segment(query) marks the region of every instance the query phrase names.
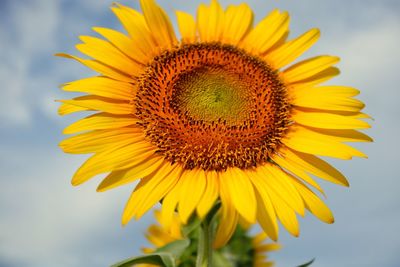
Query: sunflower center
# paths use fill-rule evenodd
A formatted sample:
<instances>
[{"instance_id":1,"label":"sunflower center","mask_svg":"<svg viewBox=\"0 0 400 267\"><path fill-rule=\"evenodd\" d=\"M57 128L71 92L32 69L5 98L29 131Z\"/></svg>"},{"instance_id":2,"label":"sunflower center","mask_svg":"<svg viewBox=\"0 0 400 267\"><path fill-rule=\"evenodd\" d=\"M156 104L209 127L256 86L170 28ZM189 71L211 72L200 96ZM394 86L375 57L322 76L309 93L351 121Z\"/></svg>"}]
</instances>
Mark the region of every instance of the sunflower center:
<instances>
[{"instance_id":1,"label":"sunflower center","mask_svg":"<svg viewBox=\"0 0 400 267\"><path fill-rule=\"evenodd\" d=\"M234 73L227 71L220 67L204 66L185 73L180 76L176 83L173 98L177 107L186 110L189 115L194 119L209 122L221 120L231 124L247 119L250 106L248 93L246 89L246 84L238 79L239 77Z\"/></svg>"},{"instance_id":2,"label":"sunflower center","mask_svg":"<svg viewBox=\"0 0 400 267\"><path fill-rule=\"evenodd\" d=\"M214 43L184 45L173 50L165 52L154 60L147 68L145 74L139 78L139 86L135 103L137 116L149 140L158 147L158 152L173 163L178 162L188 169L198 168L222 171L229 167L250 168L266 162L275 151L290 122L290 107L286 98L286 90L276 73L263 61L233 46Z\"/></svg>"}]
</instances>

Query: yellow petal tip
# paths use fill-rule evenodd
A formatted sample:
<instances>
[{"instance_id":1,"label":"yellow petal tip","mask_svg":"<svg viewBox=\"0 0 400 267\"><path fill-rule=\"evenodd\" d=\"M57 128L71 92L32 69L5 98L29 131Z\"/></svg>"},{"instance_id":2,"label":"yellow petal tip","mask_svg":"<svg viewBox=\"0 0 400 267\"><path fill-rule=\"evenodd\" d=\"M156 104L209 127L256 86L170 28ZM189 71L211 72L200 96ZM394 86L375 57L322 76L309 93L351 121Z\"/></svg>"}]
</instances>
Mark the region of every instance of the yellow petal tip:
<instances>
[{"instance_id":1,"label":"yellow petal tip","mask_svg":"<svg viewBox=\"0 0 400 267\"><path fill-rule=\"evenodd\" d=\"M74 179L71 180L71 185L73 186L77 186L81 184L82 183L80 183Z\"/></svg>"},{"instance_id":2,"label":"yellow petal tip","mask_svg":"<svg viewBox=\"0 0 400 267\"><path fill-rule=\"evenodd\" d=\"M105 192L106 190L106 188L101 186L101 184L96 188L96 192L100 192L98 193L102 192Z\"/></svg>"},{"instance_id":3,"label":"yellow petal tip","mask_svg":"<svg viewBox=\"0 0 400 267\"><path fill-rule=\"evenodd\" d=\"M318 34L320 34L320 29L318 28L312 28L311 31L313 31L317 33Z\"/></svg>"},{"instance_id":4,"label":"yellow petal tip","mask_svg":"<svg viewBox=\"0 0 400 267\"><path fill-rule=\"evenodd\" d=\"M57 53L55 54L54 55L54 56L66 58L74 58L70 55L65 53Z\"/></svg>"},{"instance_id":5,"label":"yellow petal tip","mask_svg":"<svg viewBox=\"0 0 400 267\"><path fill-rule=\"evenodd\" d=\"M121 222L122 226L126 226L131 219L131 216L127 216L125 212L124 213L122 216Z\"/></svg>"},{"instance_id":6,"label":"yellow petal tip","mask_svg":"<svg viewBox=\"0 0 400 267\"><path fill-rule=\"evenodd\" d=\"M278 236L276 235L272 236L268 235L269 238L275 242L278 242Z\"/></svg>"}]
</instances>

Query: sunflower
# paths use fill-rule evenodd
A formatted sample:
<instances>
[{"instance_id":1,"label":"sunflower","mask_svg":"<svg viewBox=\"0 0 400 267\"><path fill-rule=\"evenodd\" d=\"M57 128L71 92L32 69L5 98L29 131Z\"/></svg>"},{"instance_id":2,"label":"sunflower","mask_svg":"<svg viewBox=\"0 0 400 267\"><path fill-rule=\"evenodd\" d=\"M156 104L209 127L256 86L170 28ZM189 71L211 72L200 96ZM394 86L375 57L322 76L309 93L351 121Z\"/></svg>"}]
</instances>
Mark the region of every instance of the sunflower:
<instances>
[{"instance_id":1,"label":"sunflower","mask_svg":"<svg viewBox=\"0 0 400 267\"><path fill-rule=\"evenodd\" d=\"M179 217L174 213L173 219L171 223L167 229L163 224L160 211L156 210L154 214L158 224L149 225L151 226L147 230L146 236L148 240L154 247L146 247L141 250L146 254L155 252L156 249L164 246L172 242L183 239L184 237L181 231L181 227L182 225ZM145 264L140 264L139 267L148 267L157 266L159 265Z\"/></svg>"},{"instance_id":2,"label":"sunflower","mask_svg":"<svg viewBox=\"0 0 400 267\"><path fill-rule=\"evenodd\" d=\"M219 266L242 266L265 267L274 266L274 262L268 261L268 257L267 253L280 249L280 244L274 243L266 243L268 236L263 232L260 233L254 236L249 235L249 229L248 225L239 224L234 233L233 237L224 248L222 248L214 252L215 256L218 260L212 265ZM166 228L161 216L161 212L157 209L155 212L155 217L158 223L150 226L147 231L146 236L148 240L153 246L144 248L141 250L146 254L155 252L157 249L167 245L175 241L191 237L185 237L181 232L182 223L179 217L176 213L169 228ZM194 266L197 250L195 246L188 248L184 256L180 260L179 266ZM140 267L151 267L157 265L147 264L141 264ZM196 238L196 232L194 232L194 238Z\"/></svg>"},{"instance_id":3,"label":"sunflower","mask_svg":"<svg viewBox=\"0 0 400 267\"><path fill-rule=\"evenodd\" d=\"M278 250L282 247L279 244L275 243L265 243L265 242L268 238L268 237L265 232L262 232L253 237L252 238L252 242L251 242L253 249L253 266L256 267L270 267L275 266L274 262L268 260L268 255L265 253L267 253Z\"/></svg>"},{"instance_id":4,"label":"sunflower","mask_svg":"<svg viewBox=\"0 0 400 267\"><path fill-rule=\"evenodd\" d=\"M180 40L176 35L167 13L153 0L140 0L142 12L115 3L112 9L129 35L107 28L94 27L94 31L104 38L81 36L82 43L75 47L90 58L86 59L64 54L57 55L75 59L100 74L63 85L64 91L81 92L86 94L63 102L58 112L62 115L80 111L91 111L91 115L71 124L64 130L64 134L77 134L61 142L60 146L66 153L93 154L77 171L72 179L72 185L79 185L99 174L107 174L98 187L101 192L123 185L139 181L127 203L122 216L122 223L139 218L162 199L162 216L167 225L172 223L174 211L178 209L180 221L186 224L193 213L203 219L216 201L221 201L221 220L213 246L219 247L225 244L233 233L240 217L250 223L258 222L270 238L278 240L278 220L294 237L299 235L298 215L304 216L306 209L326 223L334 222L332 213L314 191L324 192L313 176L344 186L349 185L342 173L317 156L324 156L347 160L355 156L366 158L365 154L347 144L347 142L369 142L370 138L357 130L371 127L363 119L369 117L361 111L365 104L354 98L360 91L349 86L319 85L340 73L334 65L340 60L337 56L322 55L292 63L318 40L320 33L318 29L312 29L295 38L289 38L289 14L275 9L253 27L253 13L247 4L230 5L224 10L216 0L199 5L196 18L182 11L176 11Z\"/></svg>"}]
</instances>

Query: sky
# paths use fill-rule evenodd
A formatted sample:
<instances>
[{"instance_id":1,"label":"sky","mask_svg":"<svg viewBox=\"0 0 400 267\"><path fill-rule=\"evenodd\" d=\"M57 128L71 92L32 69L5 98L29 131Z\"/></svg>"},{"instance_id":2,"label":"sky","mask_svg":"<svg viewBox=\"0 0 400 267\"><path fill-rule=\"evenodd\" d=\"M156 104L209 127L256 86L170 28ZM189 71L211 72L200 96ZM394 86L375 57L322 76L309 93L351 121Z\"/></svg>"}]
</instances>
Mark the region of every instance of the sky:
<instances>
[{"instance_id":1,"label":"sky","mask_svg":"<svg viewBox=\"0 0 400 267\"><path fill-rule=\"evenodd\" d=\"M142 219L122 227L120 221L123 208L133 186L126 186L104 193L96 193L97 178L79 187L72 187L69 181L86 156L64 154L56 145L64 138L61 130L80 116L61 117L56 114L58 105L54 100L72 97L59 89L59 84L96 74L72 61L54 57L57 52L78 54L74 47L80 35L94 35L90 27L99 26L123 30L109 8L113 0L0 0L0 260L0 267L86 267L108 266L118 261L140 253L140 248L147 245L143 234L153 220L151 212ZM397 173L400 126L398 120L400 113L400 94L399 85L400 54L397 47L400 42L400 2L387 0L376 1L368 0L333 1L323 0L253 0L248 2L255 12L257 22L273 8L288 10L291 15L291 37L295 36L313 27L319 27L322 32L321 40L304 56L325 54L338 55L342 59L338 66L343 73L330 84L354 86L362 91L359 98L366 103L365 111L373 117L372 129L367 132L376 142L356 146L369 155L369 159L357 159L350 161L329 160L349 177L350 189L322 182L328 197L326 201L335 215L335 223L331 225L324 224L309 214L304 218L300 218L301 232L300 238L293 238L281 228L280 241L284 249L271 255L279 267L292 267L316 257L315 267L345 266L350 267L400 267L400 228L400 177ZM178 9L193 13L200 1L170 0L158 1L174 19L173 11ZM129 0L120 2L139 9L137 0ZM225 5L243 1L220 1Z\"/></svg>"}]
</instances>

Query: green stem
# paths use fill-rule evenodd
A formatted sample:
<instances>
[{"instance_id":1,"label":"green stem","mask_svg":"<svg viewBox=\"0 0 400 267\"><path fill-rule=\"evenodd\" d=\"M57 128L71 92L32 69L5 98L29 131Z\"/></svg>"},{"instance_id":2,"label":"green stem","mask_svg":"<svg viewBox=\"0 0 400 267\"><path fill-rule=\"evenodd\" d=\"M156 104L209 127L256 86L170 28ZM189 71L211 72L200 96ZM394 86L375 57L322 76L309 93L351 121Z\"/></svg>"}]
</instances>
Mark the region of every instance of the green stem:
<instances>
[{"instance_id":1,"label":"green stem","mask_svg":"<svg viewBox=\"0 0 400 267\"><path fill-rule=\"evenodd\" d=\"M199 229L198 227L199 232L198 239L196 264L196 267L202 267L203 260L204 256L205 245L203 244L205 243L204 232L202 225L200 225Z\"/></svg>"},{"instance_id":2,"label":"green stem","mask_svg":"<svg viewBox=\"0 0 400 267\"><path fill-rule=\"evenodd\" d=\"M212 267L212 256L213 252L212 243L213 237L211 229L211 226L208 221L204 221L203 223L204 243L204 253L205 257L203 259L203 267Z\"/></svg>"},{"instance_id":3,"label":"green stem","mask_svg":"<svg viewBox=\"0 0 400 267\"><path fill-rule=\"evenodd\" d=\"M212 267L212 256L213 252L212 245L213 235L212 230L208 221L204 220L201 225L199 229L199 236L198 247L196 263L196 267Z\"/></svg>"},{"instance_id":4,"label":"green stem","mask_svg":"<svg viewBox=\"0 0 400 267\"><path fill-rule=\"evenodd\" d=\"M199 228L198 250L197 251L196 267L212 267L212 263L213 249L212 245L214 238L214 225L217 217L216 215L220 207L219 201L210 211L204 219L201 224Z\"/></svg>"}]
</instances>

